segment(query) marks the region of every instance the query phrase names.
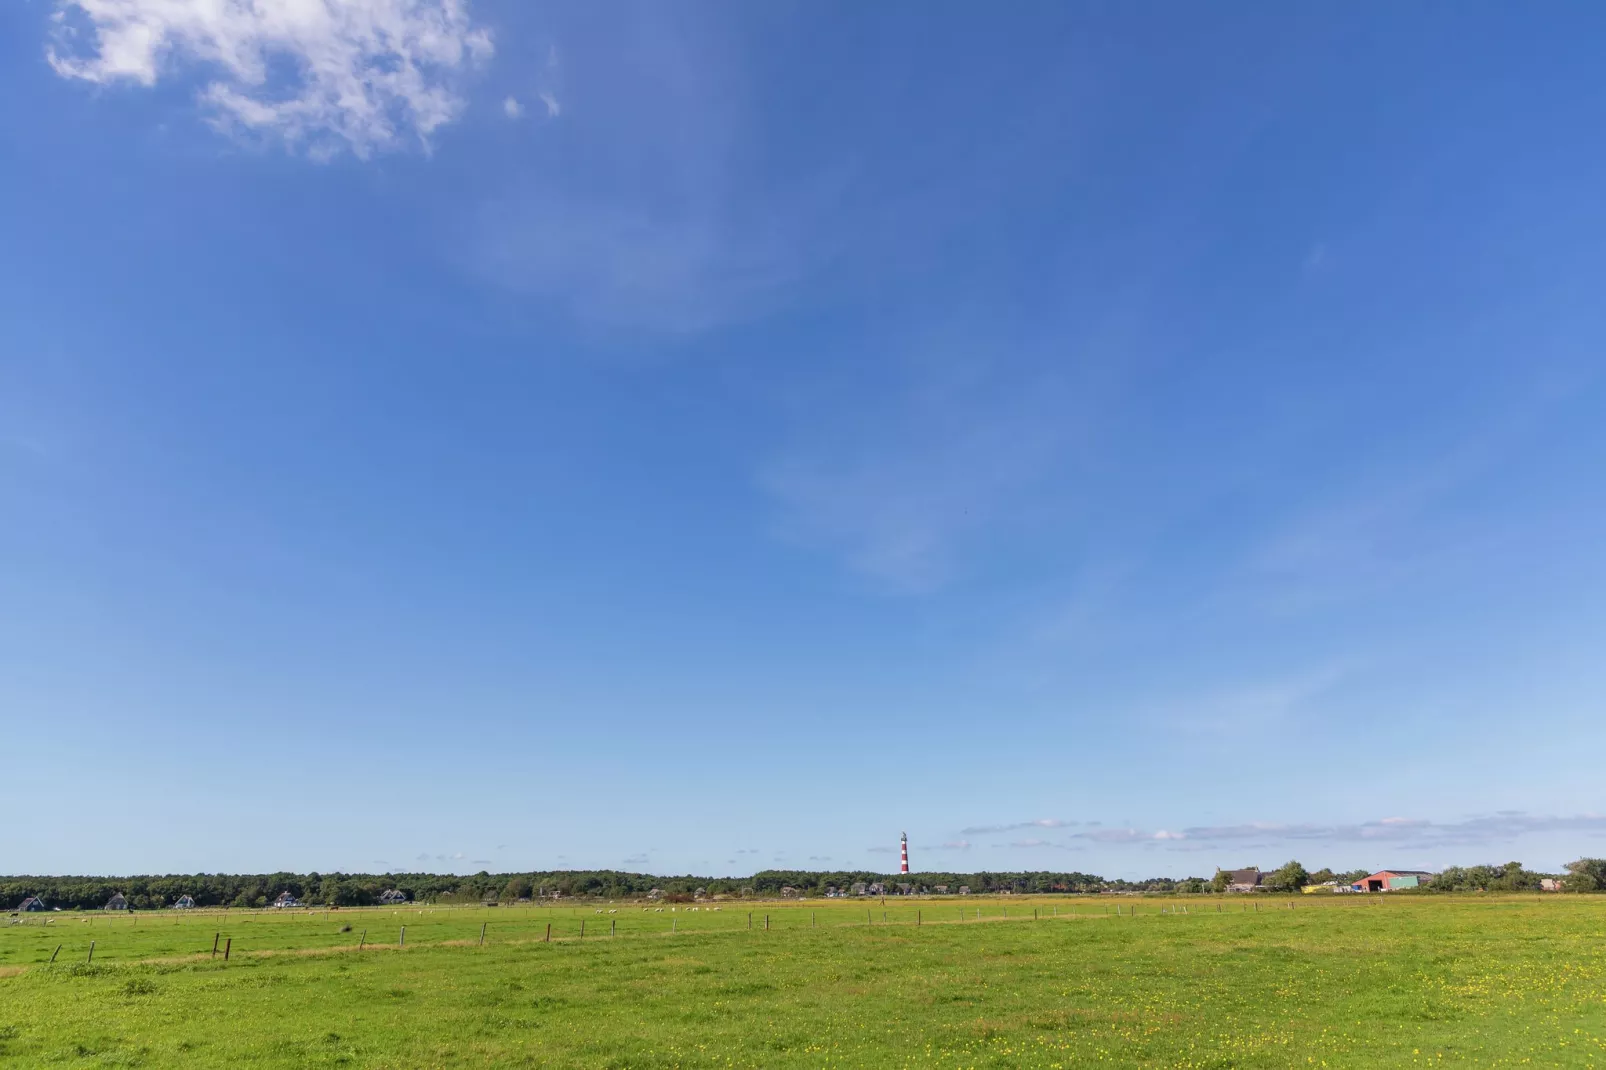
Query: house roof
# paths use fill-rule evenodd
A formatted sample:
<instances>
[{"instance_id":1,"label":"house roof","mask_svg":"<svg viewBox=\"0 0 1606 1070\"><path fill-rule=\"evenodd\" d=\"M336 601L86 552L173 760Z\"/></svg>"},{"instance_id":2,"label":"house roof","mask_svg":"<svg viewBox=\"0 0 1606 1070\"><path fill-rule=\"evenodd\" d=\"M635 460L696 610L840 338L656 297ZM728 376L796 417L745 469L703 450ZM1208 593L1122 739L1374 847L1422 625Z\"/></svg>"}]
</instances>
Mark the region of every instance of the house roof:
<instances>
[{"instance_id":1,"label":"house roof","mask_svg":"<svg viewBox=\"0 0 1606 1070\"><path fill-rule=\"evenodd\" d=\"M1230 883L1237 884L1257 884L1261 883L1262 873L1256 868L1248 868L1229 871Z\"/></svg>"}]
</instances>

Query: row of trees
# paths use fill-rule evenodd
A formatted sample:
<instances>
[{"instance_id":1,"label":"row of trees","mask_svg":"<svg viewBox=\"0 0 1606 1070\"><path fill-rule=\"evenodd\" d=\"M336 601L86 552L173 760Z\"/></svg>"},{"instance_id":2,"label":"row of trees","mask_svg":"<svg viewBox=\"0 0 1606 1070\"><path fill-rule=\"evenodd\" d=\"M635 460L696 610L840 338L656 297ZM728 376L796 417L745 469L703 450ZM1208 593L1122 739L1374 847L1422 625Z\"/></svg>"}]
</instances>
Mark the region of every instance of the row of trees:
<instances>
[{"instance_id":1,"label":"row of trees","mask_svg":"<svg viewBox=\"0 0 1606 1070\"><path fill-rule=\"evenodd\" d=\"M167 907L188 894L198 907L266 907L284 890L310 905L357 906L376 904L382 891L397 889L413 900L447 902L513 901L535 897L632 898L656 889L667 896L720 895L774 897L786 889L812 897L862 884L882 883L890 892L903 888L927 893L969 887L972 892L1025 894L1118 892L1199 893L1224 891L1231 876L1224 870L1212 877L1156 878L1144 881L1109 880L1082 872L1028 872L922 873L899 877L867 871L765 870L746 878L711 878L692 875L662 876L607 870L493 874L298 874L286 872L256 875L211 874L109 877L37 876L0 877L0 909L15 910L30 895L61 909L99 909L116 893L122 893L135 910ZM1424 885L1428 891L1537 891L1543 876L1514 862L1501 866L1450 867ZM1310 872L1295 860L1268 874L1263 888L1286 892L1333 880L1347 884L1369 874L1366 870L1338 873L1326 869ZM1606 859L1585 859L1570 864L1563 885L1571 892L1606 891Z\"/></svg>"},{"instance_id":2,"label":"row of trees","mask_svg":"<svg viewBox=\"0 0 1606 1070\"><path fill-rule=\"evenodd\" d=\"M1504 865L1479 865L1468 867L1449 867L1422 884L1422 890L1430 892L1507 892L1540 891L1546 878L1559 879L1564 890L1576 892L1606 891L1606 859L1585 858L1568 864L1566 875L1545 874L1525 869L1520 862L1509 862ZM1337 873L1328 869L1309 873L1299 861L1291 861L1265 876L1261 887L1273 892L1293 892L1311 884L1323 884L1335 881L1342 885L1352 884L1370 875L1368 869ZM1230 871L1218 870L1207 890L1224 892L1231 879Z\"/></svg>"}]
</instances>

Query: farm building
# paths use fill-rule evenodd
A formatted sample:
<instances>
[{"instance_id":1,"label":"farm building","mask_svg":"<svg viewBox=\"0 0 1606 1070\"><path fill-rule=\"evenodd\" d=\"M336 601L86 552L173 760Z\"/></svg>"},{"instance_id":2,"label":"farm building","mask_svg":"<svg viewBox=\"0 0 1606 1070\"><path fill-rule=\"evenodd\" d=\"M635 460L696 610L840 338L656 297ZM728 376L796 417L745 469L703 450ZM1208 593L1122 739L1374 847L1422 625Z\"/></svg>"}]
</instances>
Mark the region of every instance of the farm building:
<instances>
[{"instance_id":1,"label":"farm building","mask_svg":"<svg viewBox=\"0 0 1606 1070\"><path fill-rule=\"evenodd\" d=\"M192 897L188 895L182 895L173 905L173 909L192 909L196 905Z\"/></svg>"},{"instance_id":2,"label":"farm building","mask_svg":"<svg viewBox=\"0 0 1606 1070\"><path fill-rule=\"evenodd\" d=\"M379 895L378 902L383 905L397 905L407 903L407 896L405 892L395 889L387 889Z\"/></svg>"},{"instance_id":3,"label":"farm building","mask_svg":"<svg viewBox=\"0 0 1606 1070\"><path fill-rule=\"evenodd\" d=\"M1541 891L1548 892L1559 892L1564 890L1564 883L1561 878L1545 877L1540 880Z\"/></svg>"},{"instance_id":4,"label":"farm building","mask_svg":"<svg viewBox=\"0 0 1606 1070\"><path fill-rule=\"evenodd\" d=\"M22 901L17 910L23 912L31 912L44 911L47 909L41 899L36 896L29 896Z\"/></svg>"},{"instance_id":5,"label":"farm building","mask_svg":"<svg viewBox=\"0 0 1606 1070\"><path fill-rule=\"evenodd\" d=\"M1368 892L1383 892L1416 888L1432 877L1432 873L1426 871L1392 870L1382 870L1354 883L1352 887L1357 891Z\"/></svg>"},{"instance_id":6,"label":"farm building","mask_svg":"<svg viewBox=\"0 0 1606 1070\"><path fill-rule=\"evenodd\" d=\"M110 911L121 911L129 909L126 898L120 893L115 893L108 901L103 909Z\"/></svg>"},{"instance_id":7,"label":"farm building","mask_svg":"<svg viewBox=\"0 0 1606 1070\"><path fill-rule=\"evenodd\" d=\"M1265 874L1255 867L1229 871L1229 879L1226 890L1230 892L1241 893L1255 892L1261 890L1264 884Z\"/></svg>"},{"instance_id":8,"label":"farm building","mask_svg":"<svg viewBox=\"0 0 1606 1070\"><path fill-rule=\"evenodd\" d=\"M279 895L273 902L273 907L281 909L290 908L295 908L301 905L295 896L287 890Z\"/></svg>"}]
</instances>

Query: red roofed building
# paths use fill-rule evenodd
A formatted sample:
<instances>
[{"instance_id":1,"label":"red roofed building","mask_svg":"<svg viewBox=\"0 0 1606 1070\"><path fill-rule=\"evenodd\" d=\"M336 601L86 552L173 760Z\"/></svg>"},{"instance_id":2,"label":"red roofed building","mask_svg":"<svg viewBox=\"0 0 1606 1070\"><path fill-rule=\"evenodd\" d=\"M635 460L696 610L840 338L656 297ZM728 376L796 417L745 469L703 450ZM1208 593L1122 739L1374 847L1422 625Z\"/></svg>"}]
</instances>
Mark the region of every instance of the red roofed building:
<instances>
[{"instance_id":1,"label":"red roofed building","mask_svg":"<svg viewBox=\"0 0 1606 1070\"><path fill-rule=\"evenodd\" d=\"M1384 870L1375 873L1354 883L1352 887L1357 891L1368 892L1385 892L1419 887L1434 875L1426 871Z\"/></svg>"}]
</instances>

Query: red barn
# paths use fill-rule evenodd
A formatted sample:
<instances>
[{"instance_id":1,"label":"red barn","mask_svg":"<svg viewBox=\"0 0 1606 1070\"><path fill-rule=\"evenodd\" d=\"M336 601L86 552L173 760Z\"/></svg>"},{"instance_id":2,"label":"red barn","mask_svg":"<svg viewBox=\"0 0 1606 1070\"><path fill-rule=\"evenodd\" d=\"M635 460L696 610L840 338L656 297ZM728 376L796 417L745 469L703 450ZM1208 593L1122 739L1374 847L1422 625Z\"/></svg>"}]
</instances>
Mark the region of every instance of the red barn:
<instances>
[{"instance_id":1,"label":"red barn","mask_svg":"<svg viewBox=\"0 0 1606 1070\"><path fill-rule=\"evenodd\" d=\"M1368 892L1384 892L1418 887L1433 876L1429 871L1383 870L1375 873L1354 883L1352 887L1357 891Z\"/></svg>"}]
</instances>

